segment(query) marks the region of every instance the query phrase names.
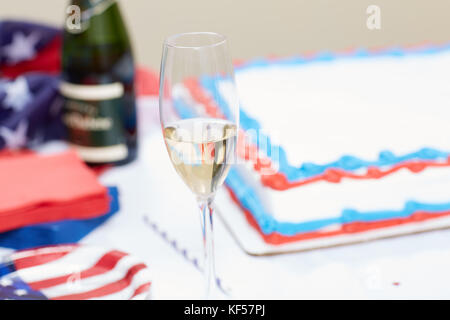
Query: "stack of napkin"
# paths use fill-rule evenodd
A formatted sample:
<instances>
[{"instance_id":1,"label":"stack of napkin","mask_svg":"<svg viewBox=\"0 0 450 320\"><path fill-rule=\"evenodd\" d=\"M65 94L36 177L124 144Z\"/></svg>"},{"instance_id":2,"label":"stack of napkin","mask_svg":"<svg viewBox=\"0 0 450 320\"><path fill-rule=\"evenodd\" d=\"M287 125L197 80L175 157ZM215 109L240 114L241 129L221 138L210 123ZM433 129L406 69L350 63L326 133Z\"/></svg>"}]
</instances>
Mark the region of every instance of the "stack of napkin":
<instances>
[{"instance_id":1,"label":"stack of napkin","mask_svg":"<svg viewBox=\"0 0 450 320\"><path fill-rule=\"evenodd\" d=\"M0 232L3 232L35 224L59 221L66 219L88 219L102 216L110 211L110 197L108 193L108 189L99 183L96 176L78 157L74 151L68 151L57 155L41 155L29 153L15 156L0 156Z\"/></svg>"}]
</instances>

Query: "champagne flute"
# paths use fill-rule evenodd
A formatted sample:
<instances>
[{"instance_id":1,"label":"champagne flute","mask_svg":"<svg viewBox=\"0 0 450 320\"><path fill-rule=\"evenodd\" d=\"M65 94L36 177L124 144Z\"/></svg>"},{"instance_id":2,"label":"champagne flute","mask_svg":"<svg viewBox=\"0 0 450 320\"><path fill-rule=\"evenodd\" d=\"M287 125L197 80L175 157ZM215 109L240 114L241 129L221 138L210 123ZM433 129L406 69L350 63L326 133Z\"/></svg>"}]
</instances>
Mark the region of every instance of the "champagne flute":
<instances>
[{"instance_id":1,"label":"champagne flute","mask_svg":"<svg viewBox=\"0 0 450 320\"><path fill-rule=\"evenodd\" d=\"M204 270L206 281L206 298L213 298L219 296L219 290L215 274L213 230L213 202L216 191L223 183L233 162L236 158L236 149L239 118L239 105L235 87L234 72L226 38L220 34L208 32L194 32L174 35L166 39L163 50L160 79L160 118L164 137L169 156L177 172L196 197L200 208L204 248Z\"/></svg>"}]
</instances>

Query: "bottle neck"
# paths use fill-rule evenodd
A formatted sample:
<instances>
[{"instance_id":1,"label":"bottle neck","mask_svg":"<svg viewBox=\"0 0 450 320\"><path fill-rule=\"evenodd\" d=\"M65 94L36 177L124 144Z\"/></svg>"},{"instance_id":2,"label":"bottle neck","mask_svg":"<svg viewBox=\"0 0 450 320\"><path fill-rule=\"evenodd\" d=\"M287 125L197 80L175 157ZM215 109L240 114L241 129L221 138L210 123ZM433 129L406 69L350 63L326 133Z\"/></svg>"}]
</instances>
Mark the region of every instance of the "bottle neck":
<instances>
[{"instance_id":1,"label":"bottle neck","mask_svg":"<svg viewBox=\"0 0 450 320\"><path fill-rule=\"evenodd\" d=\"M71 3L71 5L75 5L79 7L82 11L92 9L90 8L101 7L106 5L110 5L116 2L116 0L72 0Z\"/></svg>"},{"instance_id":2,"label":"bottle neck","mask_svg":"<svg viewBox=\"0 0 450 320\"><path fill-rule=\"evenodd\" d=\"M128 36L120 11L118 4L116 0L72 0L72 6L79 7L79 19L77 20L75 14L68 17L66 26L67 36L75 36L76 40L72 39L72 41L81 41L85 45L89 43L95 43L93 44L120 42L124 44L128 42Z\"/></svg>"},{"instance_id":3,"label":"bottle neck","mask_svg":"<svg viewBox=\"0 0 450 320\"><path fill-rule=\"evenodd\" d=\"M134 76L133 58L131 46L127 31L120 11L119 4L113 0L113 5L106 9L103 13L93 16L89 19L78 24L80 28L75 28L77 20L72 17L68 17L63 39L63 47L62 62L63 78L69 82L79 84L100 84L118 82L131 83ZM92 1L95 4L106 3L112 0L74 0L71 3L88 4ZM128 90L127 84L124 90Z\"/></svg>"},{"instance_id":4,"label":"bottle neck","mask_svg":"<svg viewBox=\"0 0 450 320\"><path fill-rule=\"evenodd\" d=\"M104 14L108 9L118 4L116 0L72 0L72 6L75 6L79 8L81 15L81 21L86 22L97 16Z\"/></svg>"}]
</instances>

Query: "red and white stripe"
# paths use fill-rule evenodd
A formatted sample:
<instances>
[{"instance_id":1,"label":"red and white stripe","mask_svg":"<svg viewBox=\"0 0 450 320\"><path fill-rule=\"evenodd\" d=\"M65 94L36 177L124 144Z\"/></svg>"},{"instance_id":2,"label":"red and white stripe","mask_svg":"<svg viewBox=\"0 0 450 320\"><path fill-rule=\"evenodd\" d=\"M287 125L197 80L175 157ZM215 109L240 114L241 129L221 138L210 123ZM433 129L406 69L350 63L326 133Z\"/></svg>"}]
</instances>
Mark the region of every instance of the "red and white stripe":
<instances>
[{"instance_id":1,"label":"red and white stripe","mask_svg":"<svg viewBox=\"0 0 450 320\"><path fill-rule=\"evenodd\" d=\"M144 299L148 296L151 283L149 271L145 263L138 259L123 252L115 250L108 251L103 248L78 245L65 245L61 246L47 247L21 251L12 254L11 259L17 270L15 274L28 284L34 290L42 292L48 298L54 300L71 300L104 299L118 300L127 299Z\"/></svg>"}]
</instances>

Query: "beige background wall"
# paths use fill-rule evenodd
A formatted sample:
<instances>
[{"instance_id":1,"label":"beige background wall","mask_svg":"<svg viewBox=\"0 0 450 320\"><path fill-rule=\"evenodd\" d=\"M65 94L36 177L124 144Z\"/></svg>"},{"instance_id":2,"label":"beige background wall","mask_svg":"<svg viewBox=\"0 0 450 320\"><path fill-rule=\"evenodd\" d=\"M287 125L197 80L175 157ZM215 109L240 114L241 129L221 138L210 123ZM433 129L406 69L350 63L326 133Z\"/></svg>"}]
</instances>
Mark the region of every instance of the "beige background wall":
<instances>
[{"instance_id":1,"label":"beige background wall","mask_svg":"<svg viewBox=\"0 0 450 320\"><path fill-rule=\"evenodd\" d=\"M138 61L158 70L163 39L170 34L188 31L214 31L222 33L229 37L234 58L247 59L271 54L288 55L310 51L343 49L351 47L382 46L413 44L425 41L440 43L450 41L450 0L220 0L120 0L133 40ZM0 0L0 18L24 18L61 25L64 20L64 13L68 0ZM366 25L366 9L370 4L378 5L381 10L381 30L369 30Z\"/></svg>"}]
</instances>

